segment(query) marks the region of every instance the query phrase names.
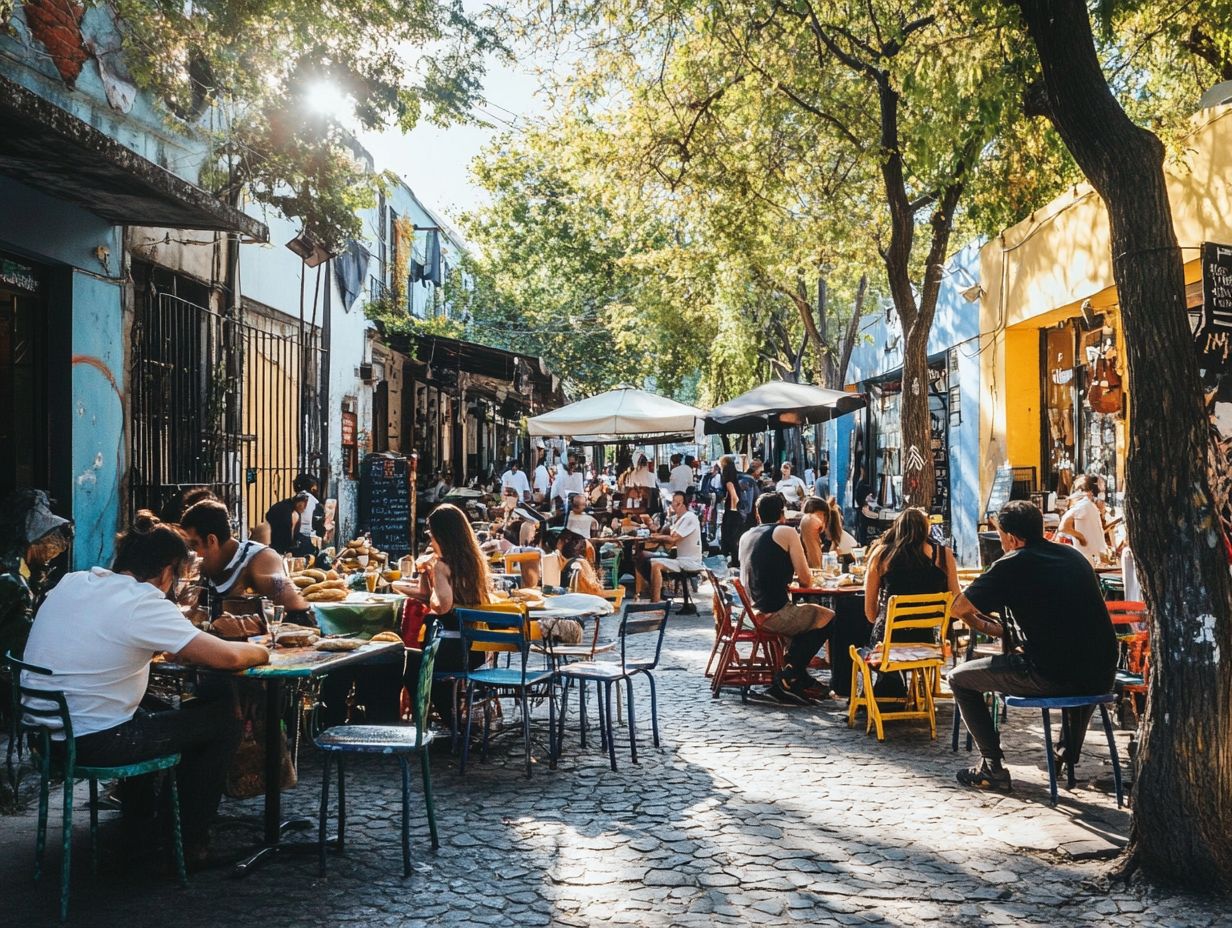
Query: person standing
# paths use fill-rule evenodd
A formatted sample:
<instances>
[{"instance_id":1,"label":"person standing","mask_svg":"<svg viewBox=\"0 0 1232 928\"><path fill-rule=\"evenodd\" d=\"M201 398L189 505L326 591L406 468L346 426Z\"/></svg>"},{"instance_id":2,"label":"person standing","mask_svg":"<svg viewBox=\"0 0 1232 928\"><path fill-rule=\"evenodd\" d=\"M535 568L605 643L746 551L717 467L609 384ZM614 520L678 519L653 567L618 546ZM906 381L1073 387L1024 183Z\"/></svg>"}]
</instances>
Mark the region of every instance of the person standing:
<instances>
[{"instance_id":1,"label":"person standing","mask_svg":"<svg viewBox=\"0 0 1232 928\"><path fill-rule=\"evenodd\" d=\"M293 488L296 494L307 493L307 504L301 514L298 527L299 531L292 553L302 556L308 556L316 552L312 539L314 535L324 538L325 512L321 503L319 487L316 478L306 473L301 473L294 479Z\"/></svg>"},{"instance_id":2,"label":"person standing","mask_svg":"<svg viewBox=\"0 0 1232 928\"><path fill-rule=\"evenodd\" d=\"M176 770L186 859L192 866L203 864L208 854L210 825L216 814L230 762L242 734L230 699L200 696L179 709L143 710L152 656L166 651L178 661L223 671L237 671L269 662L269 651L255 644L225 641L195 628L172 601L189 561L189 549L179 529L139 512L137 523L119 537L111 571L99 567L67 574L48 595L32 627L25 654L27 663L54 671L51 676L23 673L23 683L31 688L62 691L65 695L75 738L76 761L81 765L121 766L177 752L181 758ZM153 783L145 777L124 782L123 804L126 817L153 813Z\"/></svg>"},{"instance_id":3,"label":"person standing","mask_svg":"<svg viewBox=\"0 0 1232 928\"><path fill-rule=\"evenodd\" d=\"M284 556L295 552L300 546L301 528L311 495L305 491L273 504L266 512L265 519L270 529L270 540L269 547Z\"/></svg>"},{"instance_id":4,"label":"person standing","mask_svg":"<svg viewBox=\"0 0 1232 928\"><path fill-rule=\"evenodd\" d=\"M798 477L794 475L792 465L788 462L784 462L780 468L781 477L776 486L776 491L782 495L787 505L793 509L799 509L808 493L808 489L803 481Z\"/></svg>"},{"instance_id":5,"label":"person standing","mask_svg":"<svg viewBox=\"0 0 1232 928\"><path fill-rule=\"evenodd\" d=\"M720 527L721 548L733 568L739 566L739 544L746 525L746 518L741 508L740 475L731 456L727 454L720 459L720 491L722 502L722 519Z\"/></svg>"},{"instance_id":6,"label":"person standing","mask_svg":"<svg viewBox=\"0 0 1232 928\"><path fill-rule=\"evenodd\" d=\"M512 459L507 470L502 476L500 480L502 491L511 491L517 498L519 503L531 503L531 489L525 473L521 471L520 462L516 459Z\"/></svg>"},{"instance_id":7,"label":"person standing","mask_svg":"<svg viewBox=\"0 0 1232 928\"><path fill-rule=\"evenodd\" d=\"M568 513L568 502L571 496L584 493L583 476L578 469L576 458L570 455L551 488L550 496L552 508Z\"/></svg>"},{"instance_id":8,"label":"person standing","mask_svg":"<svg viewBox=\"0 0 1232 928\"><path fill-rule=\"evenodd\" d=\"M995 521L1004 554L956 598L951 613L971 629L1003 640L1003 655L967 661L950 671L947 677L962 719L981 751L980 765L957 772L957 781L964 786L1010 792L1013 783L1004 766L999 733L992 721L984 696L986 692L1023 696L1097 695L1112 691L1118 657L1118 645L1097 578L1089 562L1078 549L1045 540L1041 510L1026 500L1007 502ZM1050 746L1059 763L1077 763L1094 706L1064 710L1068 742ZM1002 619L991 619L987 613L997 611Z\"/></svg>"},{"instance_id":9,"label":"person standing","mask_svg":"<svg viewBox=\"0 0 1232 928\"><path fill-rule=\"evenodd\" d=\"M790 639L782 666L766 695L784 704L807 705L812 703L805 691L823 687L806 674L809 663L824 644L834 611L816 604L791 602L787 591L793 579L802 586L810 586L811 576L798 531L785 523L784 499L778 493L766 493L757 500L756 514L759 524L745 533L740 542L740 566L742 579L754 607L766 616L763 628Z\"/></svg>"},{"instance_id":10,"label":"person standing","mask_svg":"<svg viewBox=\"0 0 1232 928\"><path fill-rule=\"evenodd\" d=\"M689 464L684 463L682 455L678 453L671 456L671 469L669 473L668 488L672 493L680 492L685 493L693 486L694 476L693 467Z\"/></svg>"},{"instance_id":11,"label":"person standing","mask_svg":"<svg viewBox=\"0 0 1232 928\"><path fill-rule=\"evenodd\" d=\"M535 506L542 506L548 499L551 487L551 483L543 452L540 452L538 462L534 470L532 484L532 500Z\"/></svg>"},{"instance_id":12,"label":"person standing","mask_svg":"<svg viewBox=\"0 0 1232 928\"><path fill-rule=\"evenodd\" d=\"M831 495L830 488L828 461L823 458L819 463L816 478L812 485L813 489L813 495L822 499L829 499Z\"/></svg>"}]
</instances>

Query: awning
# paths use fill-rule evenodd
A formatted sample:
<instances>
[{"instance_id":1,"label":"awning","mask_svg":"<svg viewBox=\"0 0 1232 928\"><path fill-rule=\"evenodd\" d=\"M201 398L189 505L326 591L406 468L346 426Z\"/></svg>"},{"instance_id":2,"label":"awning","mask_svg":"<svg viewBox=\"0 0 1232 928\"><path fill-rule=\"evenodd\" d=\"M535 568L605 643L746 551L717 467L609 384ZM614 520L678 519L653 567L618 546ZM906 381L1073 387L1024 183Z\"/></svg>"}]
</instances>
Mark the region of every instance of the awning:
<instances>
[{"instance_id":1,"label":"awning","mask_svg":"<svg viewBox=\"0 0 1232 928\"><path fill-rule=\"evenodd\" d=\"M817 423L844 415L868 405L864 394L837 391L806 384L773 381L762 385L713 409L705 416L705 434L742 434Z\"/></svg>"},{"instance_id":2,"label":"awning","mask_svg":"<svg viewBox=\"0 0 1232 928\"><path fill-rule=\"evenodd\" d=\"M224 203L216 197L145 158L65 110L10 79L0 76L0 173L66 201L72 202L115 224L200 230L235 231L257 241L268 241L268 229L263 223Z\"/></svg>"},{"instance_id":3,"label":"awning","mask_svg":"<svg viewBox=\"0 0 1232 928\"><path fill-rule=\"evenodd\" d=\"M701 410L673 400L631 387L622 387L576 402L528 420L528 431L531 436L557 436L573 438L580 443L604 443L635 438L650 443L673 440L694 441L703 414Z\"/></svg>"}]
</instances>

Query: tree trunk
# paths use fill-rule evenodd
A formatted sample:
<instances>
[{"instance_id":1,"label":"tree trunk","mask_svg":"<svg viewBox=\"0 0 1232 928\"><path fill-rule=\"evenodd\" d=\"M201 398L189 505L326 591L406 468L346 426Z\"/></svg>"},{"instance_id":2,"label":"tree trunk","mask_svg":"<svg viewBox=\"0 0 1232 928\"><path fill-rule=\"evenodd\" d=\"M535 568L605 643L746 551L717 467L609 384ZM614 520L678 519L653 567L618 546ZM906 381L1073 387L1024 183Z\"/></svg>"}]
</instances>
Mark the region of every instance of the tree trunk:
<instances>
[{"instance_id":1,"label":"tree trunk","mask_svg":"<svg viewBox=\"0 0 1232 928\"><path fill-rule=\"evenodd\" d=\"M918 319L916 324L904 333L904 351L900 413L902 441L901 458L903 501L905 506L921 506L927 508L931 505L934 482L934 471L931 447L931 425L928 401L929 376L927 350L929 327Z\"/></svg>"},{"instance_id":2,"label":"tree trunk","mask_svg":"<svg viewBox=\"0 0 1232 928\"><path fill-rule=\"evenodd\" d=\"M1139 866L1152 878L1207 889L1232 887L1232 640L1232 583L1208 477L1208 426L1187 318L1182 257L1176 242L1163 169L1164 148L1155 136L1132 123L1111 93L1099 65L1084 0L1015 0L1041 58L1051 118L1073 156L1102 198L1109 213L1114 276L1120 304L1133 405L1127 464L1127 524L1151 621L1152 671L1134 795L1135 815L1127 866Z\"/></svg>"}]
</instances>

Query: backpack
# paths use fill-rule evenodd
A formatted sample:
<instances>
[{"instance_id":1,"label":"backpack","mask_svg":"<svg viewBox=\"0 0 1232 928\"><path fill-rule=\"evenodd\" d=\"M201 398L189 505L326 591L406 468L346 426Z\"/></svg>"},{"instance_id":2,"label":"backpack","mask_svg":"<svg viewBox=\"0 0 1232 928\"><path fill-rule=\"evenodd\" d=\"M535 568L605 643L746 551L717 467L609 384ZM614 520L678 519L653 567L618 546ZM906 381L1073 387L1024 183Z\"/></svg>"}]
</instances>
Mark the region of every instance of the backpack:
<instances>
[{"instance_id":1,"label":"backpack","mask_svg":"<svg viewBox=\"0 0 1232 928\"><path fill-rule=\"evenodd\" d=\"M749 517L753 512L755 501L759 493L760 488L756 480L747 474L741 474L738 483L738 510L742 516Z\"/></svg>"}]
</instances>

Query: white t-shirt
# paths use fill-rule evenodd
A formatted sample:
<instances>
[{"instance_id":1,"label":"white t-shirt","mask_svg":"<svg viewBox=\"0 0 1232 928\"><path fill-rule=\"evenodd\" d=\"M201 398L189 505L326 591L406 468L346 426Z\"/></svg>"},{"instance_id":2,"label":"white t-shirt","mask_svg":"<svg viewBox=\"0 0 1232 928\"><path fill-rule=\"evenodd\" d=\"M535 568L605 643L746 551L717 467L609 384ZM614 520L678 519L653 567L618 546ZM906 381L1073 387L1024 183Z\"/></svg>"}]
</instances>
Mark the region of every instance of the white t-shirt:
<instances>
[{"instance_id":1,"label":"white t-shirt","mask_svg":"<svg viewBox=\"0 0 1232 928\"><path fill-rule=\"evenodd\" d=\"M558 474L551 491L551 499L560 498L567 504L569 495L573 493L584 493L584 476L580 472L570 473L562 470Z\"/></svg>"},{"instance_id":2,"label":"white t-shirt","mask_svg":"<svg viewBox=\"0 0 1232 928\"><path fill-rule=\"evenodd\" d=\"M308 501L303 512L300 517L299 527L298 525L299 534L306 537L310 537L313 533L313 519L316 507L319 505L319 500L312 494L308 492Z\"/></svg>"},{"instance_id":3,"label":"white t-shirt","mask_svg":"<svg viewBox=\"0 0 1232 928\"><path fill-rule=\"evenodd\" d=\"M26 673L22 681L32 688L64 691L75 737L105 731L132 719L146 691L151 658L158 652L178 653L200 633L155 586L97 567L66 575L48 595L33 624L24 657L27 662L54 671L51 677Z\"/></svg>"},{"instance_id":4,"label":"white t-shirt","mask_svg":"<svg viewBox=\"0 0 1232 928\"><path fill-rule=\"evenodd\" d=\"M1098 508L1092 500L1084 496L1076 503L1071 511L1074 528L1084 536L1086 544L1079 544L1077 538L1073 539L1075 547L1079 548L1088 559L1092 559L1105 549L1103 525Z\"/></svg>"},{"instance_id":5,"label":"white t-shirt","mask_svg":"<svg viewBox=\"0 0 1232 928\"><path fill-rule=\"evenodd\" d=\"M798 503L802 501L806 493L806 488L804 483L798 476L792 475L779 481L776 485L776 491L783 495L787 503Z\"/></svg>"},{"instance_id":6,"label":"white t-shirt","mask_svg":"<svg viewBox=\"0 0 1232 928\"><path fill-rule=\"evenodd\" d=\"M837 544L835 553L841 556L851 555L855 549L859 546L857 541L851 534L844 530Z\"/></svg>"},{"instance_id":7,"label":"white t-shirt","mask_svg":"<svg viewBox=\"0 0 1232 928\"><path fill-rule=\"evenodd\" d=\"M565 528L570 531L587 538L591 537L593 530L597 529L598 523L594 517L586 513L571 513L568 517Z\"/></svg>"},{"instance_id":8,"label":"white t-shirt","mask_svg":"<svg viewBox=\"0 0 1232 928\"><path fill-rule=\"evenodd\" d=\"M688 465L683 463L671 469L669 479L669 489L673 492L685 492L693 485L694 475L693 469Z\"/></svg>"},{"instance_id":9,"label":"white t-shirt","mask_svg":"<svg viewBox=\"0 0 1232 928\"><path fill-rule=\"evenodd\" d=\"M502 475L501 482L502 490L506 488L512 488L517 494L519 501L523 501L526 495L530 493L530 485L524 472L520 470L515 471L511 469L507 471Z\"/></svg>"},{"instance_id":10,"label":"white t-shirt","mask_svg":"<svg viewBox=\"0 0 1232 928\"><path fill-rule=\"evenodd\" d=\"M534 491L539 493L546 497L550 489L550 480L547 468L541 463L535 468L532 487Z\"/></svg>"},{"instance_id":11,"label":"white t-shirt","mask_svg":"<svg viewBox=\"0 0 1232 928\"><path fill-rule=\"evenodd\" d=\"M702 550L700 526L697 516L691 511L687 511L673 521L671 529L672 534L678 535L680 539L677 543L675 559L685 568L701 570L702 564Z\"/></svg>"}]
</instances>

